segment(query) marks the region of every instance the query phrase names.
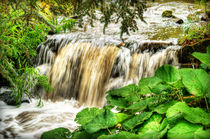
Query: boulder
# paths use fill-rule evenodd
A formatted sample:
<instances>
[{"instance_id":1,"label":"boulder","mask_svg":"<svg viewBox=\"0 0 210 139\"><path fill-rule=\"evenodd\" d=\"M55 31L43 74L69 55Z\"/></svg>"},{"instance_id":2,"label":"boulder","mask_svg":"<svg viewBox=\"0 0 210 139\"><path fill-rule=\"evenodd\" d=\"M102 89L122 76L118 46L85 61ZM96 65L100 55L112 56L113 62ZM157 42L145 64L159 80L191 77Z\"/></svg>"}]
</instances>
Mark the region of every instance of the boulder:
<instances>
[{"instance_id":1,"label":"boulder","mask_svg":"<svg viewBox=\"0 0 210 139\"><path fill-rule=\"evenodd\" d=\"M183 24L185 22L183 20L179 18L175 18L174 22L175 20L175 23L179 24Z\"/></svg>"},{"instance_id":2,"label":"boulder","mask_svg":"<svg viewBox=\"0 0 210 139\"><path fill-rule=\"evenodd\" d=\"M164 12L163 10L162 17L172 18L176 17L175 16L174 17L172 13L174 13L170 10L165 10Z\"/></svg>"},{"instance_id":3,"label":"boulder","mask_svg":"<svg viewBox=\"0 0 210 139\"><path fill-rule=\"evenodd\" d=\"M193 22L199 22L200 20L199 15L195 14L189 14L187 17L188 21Z\"/></svg>"},{"instance_id":4,"label":"boulder","mask_svg":"<svg viewBox=\"0 0 210 139\"><path fill-rule=\"evenodd\" d=\"M208 17L209 18L207 14L208 13L203 13L199 16L201 17L201 21L208 21Z\"/></svg>"},{"instance_id":5,"label":"boulder","mask_svg":"<svg viewBox=\"0 0 210 139\"><path fill-rule=\"evenodd\" d=\"M12 93L12 90L6 89L2 91L1 92L0 97L0 101L4 101L7 105L17 106L18 104L15 99L15 97ZM30 103L30 101L28 99L24 98L21 100L21 103Z\"/></svg>"}]
</instances>

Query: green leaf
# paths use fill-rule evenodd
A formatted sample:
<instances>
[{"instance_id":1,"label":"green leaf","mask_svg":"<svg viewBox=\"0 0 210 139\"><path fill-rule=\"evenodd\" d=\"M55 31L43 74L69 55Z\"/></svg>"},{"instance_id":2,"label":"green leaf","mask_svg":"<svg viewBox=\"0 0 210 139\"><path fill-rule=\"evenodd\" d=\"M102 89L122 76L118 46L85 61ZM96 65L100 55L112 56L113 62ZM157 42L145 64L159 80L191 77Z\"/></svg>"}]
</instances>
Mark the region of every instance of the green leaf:
<instances>
[{"instance_id":1,"label":"green leaf","mask_svg":"<svg viewBox=\"0 0 210 139\"><path fill-rule=\"evenodd\" d=\"M179 121L184 119L182 114L180 113L176 113L178 114L171 116L173 117L166 118L166 121L169 126L168 125L169 129L170 129L174 127L177 123L178 121L179 123Z\"/></svg>"},{"instance_id":2,"label":"green leaf","mask_svg":"<svg viewBox=\"0 0 210 139\"><path fill-rule=\"evenodd\" d=\"M124 113L116 113L117 124L118 123L120 123L131 117L132 116Z\"/></svg>"},{"instance_id":3,"label":"green leaf","mask_svg":"<svg viewBox=\"0 0 210 139\"><path fill-rule=\"evenodd\" d=\"M128 105L128 103L125 99L121 98L115 98L108 94L106 98L107 99L107 103L111 105L112 106L117 106L118 109L123 109L127 107Z\"/></svg>"},{"instance_id":4,"label":"green leaf","mask_svg":"<svg viewBox=\"0 0 210 139\"><path fill-rule=\"evenodd\" d=\"M210 85L209 87L210 81L210 75L207 74L204 70L200 69L180 69L180 74L182 78L183 84L184 84L186 88L189 93L194 95L197 96L202 96L209 92L210 90Z\"/></svg>"},{"instance_id":5,"label":"green leaf","mask_svg":"<svg viewBox=\"0 0 210 139\"><path fill-rule=\"evenodd\" d=\"M167 112L168 108L169 108L175 104L176 103L178 102L176 101L172 101L162 104L158 105L154 110L156 112L160 114L165 114Z\"/></svg>"},{"instance_id":6,"label":"green leaf","mask_svg":"<svg viewBox=\"0 0 210 139\"><path fill-rule=\"evenodd\" d=\"M71 133L67 128L63 128L61 127L59 128L58 128L45 132L41 135L41 139L57 139L57 138L61 139L65 139L70 138Z\"/></svg>"},{"instance_id":7,"label":"green leaf","mask_svg":"<svg viewBox=\"0 0 210 139\"><path fill-rule=\"evenodd\" d=\"M90 122L83 126L84 129L89 133L94 133L102 129L104 129L115 126L117 123L118 122L114 113L107 109L106 108L104 112L99 114Z\"/></svg>"},{"instance_id":8,"label":"green leaf","mask_svg":"<svg viewBox=\"0 0 210 139\"><path fill-rule=\"evenodd\" d=\"M162 116L158 114L154 114L150 117L151 118L144 122L144 124L139 128L138 132L139 134L143 134L151 131L160 131L160 125L161 125L160 123L162 119Z\"/></svg>"},{"instance_id":9,"label":"green leaf","mask_svg":"<svg viewBox=\"0 0 210 139\"><path fill-rule=\"evenodd\" d=\"M188 121L192 123L199 123L205 125L210 125L210 115L204 111L200 108L193 108L189 107L186 103L179 102L175 104L168 109L166 114L167 118L170 118L179 114L180 114Z\"/></svg>"},{"instance_id":10,"label":"green leaf","mask_svg":"<svg viewBox=\"0 0 210 139\"><path fill-rule=\"evenodd\" d=\"M165 123L161 123L162 119L163 119L161 115L157 114L155 114L151 116L150 119L145 122L144 123L138 130L138 136L139 134L140 138L149 139L153 138L154 139L159 139L163 137L167 132L167 123L165 119L162 121Z\"/></svg>"},{"instance_id":11,"label":"green leaf","mask_svg":"<svg viewBox=\"0 0 210 139\"><path fill-rule=\"evenodd\" d=\"M207 49L207 54L210 54L210 46L208 46Z\"/></svg>"},{"instance_id":12,"label":"green leaf","mask_svg":"<svg viewBox=\"0 0 210 139\"><path fill-rule=\"evenodd\" d=\"M139 139L160 139L164 137L164 136L167 132L167 126L166 128L159 132L155 131L151 131L151 130L143 134L139 134Z\"/></svg>"},{"instance_id":13,"label":"green leaf","mask_svg":"<svg viewBox=\"0 0 210 139\"><path fill-rule=\"evenodd\" d=\"M139 99L137 95L135 95L138 91L138 86L137 86L134 84L130 84L130 85L123 87L122 88L109 91L107 93L112 96L116 96L125 98L125 100L132 101L132 102L134 101L138 101Z\"/></svg>"},{"instance_id":14,"label":"green leaf","mask_svg":"<svg viewBox=\"0 0 210 139\"><path fill-rule=\"evenodd\" d=\"M138 112L143 110L147 108L147 104L148 104L147 100L140 100L140 101L133 104L126 108L124 109L131 110L133 112Z\"/></svg>"},{"instance_id":15,"label":"green leaf","mask_svg":"<svg viewBox=\"0 0 210 139\"><path fill-rule=\"evenodd\" d=\"M210 66L210 53L203 53L197 52L193 52L192 55L196 58L200 60L200 61L208 66Z\"/></svg>"},{"instance_id":16,"label":"green leaf","mask_svg":"<svg viewBox=\"0 0 210 139\"><path fill-rule=\"evenodd\" d=\"M174 127L168 131L167 138L170 139L208 139L210 135L210 134L209 130L203 130L203 127L200 125L192 124L186 121L182 120L183 121L178 122L175 127Z\"/></svg>"},{"instance_id":17,"label":"green leaf","mask_svg":"<svg viewBox=\"0 0 210 139\"><path fill-rule=\"evenodd\" d=\"M166 92L170 92L171 89L172 91L172 87L170 85L166 84L158 84L158 85L152 88L151 89L152 92L156 94L160 94L164 92L165 91Z\"/></svg>"},{"instance_id":18,"label":"green leaf","mask_svg":"<svg viewBox=\"0 0 210 139\"><path fill-rule=\"evenodd\" d=\"M103 109L93 108L86 108L84 109L77 114L75 120L78 124L84 125L88 123L94 119L97 115L103 112Z\"/></svg>"},{"instance_id":19,"label":"green leaf","mask_svg":"<svg viewBox=\"0 0 210 139\"><path fill-rule=\"evenodd\" d=\"M73 139L92 139L92 138L91 134L90 134L85 131L77 131L73 133L72 138Z\"/></svg>"},{"instance_id":20,"label":"green leaf","mask_svg":"<svg viewBox=\"0 0 210 139\"><path fill-rule=\"evenodd\" d=\"M155 75L157 77L168 83L174 83L181 79L180 74L179 76L179 72L176 68L169 65L165 65L161 67L156 70Z\"/></svg>"},{"instance_id":21,"label":"green leaf","mask_svg":"<svg viewBox=\"0 0 210 139\"><path fill-rule=\"evenodd\" d=\"M152 112L143 112L141 113L136 115L130 119L124 122L123 124L123 128L127 130L130 129L132 129L138 125L142 124L145 120L149 119L152 114Z\"/></svg>"},{"instance_id":22,"label":"green leaf","mask_svg":"<svg viewBox=\"0 0 210 139\"><path fill-rule=\"evenodd\" d=\"M138 135L128 132L124 131L120 132L118 134L110 135L103 135L97 138L100 139L139 139Z\"/></svg>"},{"instance_id":23,"label":"green leaf","mask_svg":"<svg viewBox=\"0 0 210 139\"><path fill-rule=\"evenodd\" d=\"M155 77L152 77L144 78L140 80L138 85L139 85L140 92L137 93L140 94L145 94L143 95L148 94L152 93L153 92L149 89L152 88L154 88L155 87L162 82L162 80L154 76Z\"/></svg>"}]
</instances>

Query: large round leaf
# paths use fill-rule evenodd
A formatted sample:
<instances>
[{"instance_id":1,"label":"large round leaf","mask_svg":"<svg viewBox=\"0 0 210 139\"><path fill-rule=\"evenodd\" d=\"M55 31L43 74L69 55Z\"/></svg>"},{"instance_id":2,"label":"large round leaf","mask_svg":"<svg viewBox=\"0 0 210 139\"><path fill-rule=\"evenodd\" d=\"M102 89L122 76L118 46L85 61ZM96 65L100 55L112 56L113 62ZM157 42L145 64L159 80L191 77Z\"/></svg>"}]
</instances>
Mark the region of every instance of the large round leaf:
<instances>
[{"instance_id":1,"label":"large round leaf","mask_svg":"<svg viewBox=\"0 0 210 139\"><path fill-rule=\"evenodd\" d=\"M70 133L69 129L61 127L59 128L58 128L45 132L41 135L41 139L57 139L57 138L61 139L65 139L70 138L71 134L71 131Z\"/></svg>"},{"instance_id":2,"label":"large round leaf","mask_svg":"<svg viewBox=\"0 0 210 139\"><path fill-rule=\"evenodd\" d=\"M166 114L167 118L170 118L175 116L179 114L180 114L188 121L192 123L198 123L209 126L210 124L210 115L204 111L200 108L195 108L189 107L186 103L178 102L172 106L167 110Z\"/></svg>"},{"instance_id":3,"label":"large round leaf","mask_svg":"<svg viewBox=\"0 0 210 139\"><path fill-rule=\"evenodd\" d=\"M168 82L169 83L175 83L182 78L180 77L178 69L176 69L176 68L169 65L165 65L161 67L156 70L155 75L157 77L163 80L164 81Z\"/></svg>"},{"instance_id":4,"label":"large round leaf","mask_svg":"<svg viewBox=\"0 0 210 139\"><path fill-rule=\"evenodd\" d=\"M84 128L86 132L90 133L94 133L102 129L104 129L115 126L116 125L118 121L117 117L114 113L107 109L106 108L104 112L99 114L90 122L83 126L83 128Z\"/></svg>"},{"instance_id":5,"label":"large round leaf","mask_svg":"<svg viewBox=\"0 0 210 139\"><path fill-rule=\"evenodd\" d=\"M143 112L139 114L138 114L132 118L128 120L123 123L123 128L127 130L130 129L132 129L138 125L142 124L145 120L149 119L152 114L152 112Z\"/></svg>"},{"instance_id":6,"label":"large round leaf","mask_svg":"<svg viewBox=\"0 0 210 139\"><path fill-rule=\"evenodd\" d=\"M170 139L208 139L210 137L210 133L209 130L203 130L203 127L200 125L192 124L186 121L182 120L183 121L178 122L173 128L168 131L168 133L167 138Z\"/></svg>"},{"instance_id":7,"label":"large round leaf","mask_svg":"<svg viewBox=\"0 0 210 139\"><path fill-rule=\"evenodd\" d=\"M88 123L94 119L97 115L103 112L103 109L93 108L86 108L84 109L77 114L75 120L76 122L82 125L84 125Z\"/></svg>"},{"instance_id":8,"label":"large round leaf","mask_svg":"<svg viewBox=\"0 0 210 139\"><path fill-rule=\"evenodd\" d=\"M210 54L208 53L207 53L193 52L195 53L191 54L198 59L203 63L207 65L208 66L210 66Z\"/></svg>"},{"instance_id":9,"label":"large round leaf","mask_svg":"<svg viewBox=\"0 0 210 139\"><path fill-rule=\"evenodd\" d=\"M203 95L208 93L210 90L210 75L207 74L204 70L200 69L180 69L180 74L182 78L183 83L186 88L188 92L196 96L203 96Z\"/></svg>"}]
</instances>

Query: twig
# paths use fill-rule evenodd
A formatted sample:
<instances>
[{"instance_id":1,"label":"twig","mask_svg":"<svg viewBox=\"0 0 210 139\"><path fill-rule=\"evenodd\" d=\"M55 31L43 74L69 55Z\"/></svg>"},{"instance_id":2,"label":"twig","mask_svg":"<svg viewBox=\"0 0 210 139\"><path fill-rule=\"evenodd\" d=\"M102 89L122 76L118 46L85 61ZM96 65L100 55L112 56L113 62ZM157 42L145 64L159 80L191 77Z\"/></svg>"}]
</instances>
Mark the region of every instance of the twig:
<instances>
[{"instance_id":1,"label":"twig","mask_svg":"<svg viewBox=\"0 0 210 139\"><path fill-rule=\"evenodd\" d=\"M208 111L208 103L205 95L204 97L207 109Z\"/></svg>"},{"instance_id":2,"label":"twig","mask_svg":"<svg viewBox=\"0 0 210 139\"><path fill-rule=\"evenodd\" d=\"M108 128L107 129L110 135L112 135L112 134Z\"/></svg>"}]
</instances>

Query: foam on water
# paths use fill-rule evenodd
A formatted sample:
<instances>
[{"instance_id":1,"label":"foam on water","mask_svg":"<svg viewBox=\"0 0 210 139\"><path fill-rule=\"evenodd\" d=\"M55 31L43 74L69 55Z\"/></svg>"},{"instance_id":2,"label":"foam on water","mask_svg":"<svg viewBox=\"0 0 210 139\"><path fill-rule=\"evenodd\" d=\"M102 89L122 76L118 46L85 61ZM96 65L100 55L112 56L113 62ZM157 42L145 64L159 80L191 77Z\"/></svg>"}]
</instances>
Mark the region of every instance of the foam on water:
<instances>
[{"instance_id":1,"label":"foam on water","mask_svg":"<svg viewBox=\"0 0 210 139\"><path fill-rule=\"evenodd\" d=\"M187 22L187 15L200 10L194 4L181 1L175 2L171 0L168 3L162 2L149 3L147 10L144 14L144 18L147 24L139 20L137 22L139 29L137 32L131 32L130 36L124 34L125 43L133 43L130 45L117 48L120 43L122 43L119 35L120 31L119 28L121 24L109 24L106 30L106 34L102 34L103 30L103 23L95 22L95 27L87 26L86 32L76 32L68 34L62 34L50 36L47 41L42 44L38 47L39 53L39 57L37 61L41 73L47 75L51 74L55 79L58 77L51 72L57 73L59 72L59 68L52 64L58 62L57 66L59 67L59 60L55 58L60 57L58 53L62 52L65 57L69 55L75 58L80 58L87 66L84 65L80 66L83 71L81 72L76 71L78 62L68 59L60 61L66 62L68 60L72 62L74 65L69 67L75 71L72 75L83 75L84 70L87 75L90 66L91 70L100 71L105 68L97 67L99 64L112 56L116 57L111 59L113 60L110 65L114 67L110 66L108 71L112 71L109 81L103 86L106 91L114 88L118 88L131 83L137 83L140 78L154 75L155 70L160 66L166 64L171 64L175 66L178 64L176 52L179 47L177 44L177 40L179 36L183 35L183 30L182 26L186 26ZM0 100L0 138L19 138L23 139L39 138L44 131L60 127L65 127L72 131L78 126L74 120L76 114L85 107L80 105L77 101L73 99L53 102L49 100L43 100L44 106L40 108L36 106L39 100L33 98L30 104L24 103L18 108L14 106L9 106ZM177 24L171 19L161 17L161 15L164 10L172 10L174 15L179 18L183 19L185 23L182 25ZM90 54L91 52L90 48L98 51L98 57L88 61L88 57L83 60L79 53ZM113 56L107 49L109 45L116 46L114 47ZM92 72L92 75L87 77L95 78L99 72ZM76 45L78 44L85 47L72 47L72 45ZM75 55L74 51L68 51L71 49L75 49L77 53ZM94 80L88 86L94 86ZM161 45L160 49L156 50L156 45L158 48L160 43ZM65 51L65 45L70 48ZM98 65L94 65L93 61L98 64ZM85 91L88 88L82 87ZM4 90L0 89L1 94ZM90 43L87 45L83 43ZM105 62L109 64L110 61ZM99 48L95 48L96 45ZM101 56L107 56L104 58ZM73 83L73 78L71 78ZM98 85L95 88L97 89ZM60 80L58 82L59 85Z\"/></svg>"},{"instance_id":2,"label":"foam on water","mask_svg":"<svg viewBox=\"0 0 210 139\"><path fill-rule=\"evenodd\" d=\"M77 124L74 120L76 115L80 110L84 108L83 105L79 107L77 101L73 100L65 100L61 102L59 102L43 101L44 106L40 108L36 106L39 100L33 98L31 104L25 103L24 103L18 108L15 106L9 106L4 103L5 102L0 101L0 108L1 112L0 117L0 138L4 138L11 137L24 139L39 138L41 134L42 133L51 129L62 127L68 128L71 131L75 130L78 125Z\"/></svg>"}]
</instances>

